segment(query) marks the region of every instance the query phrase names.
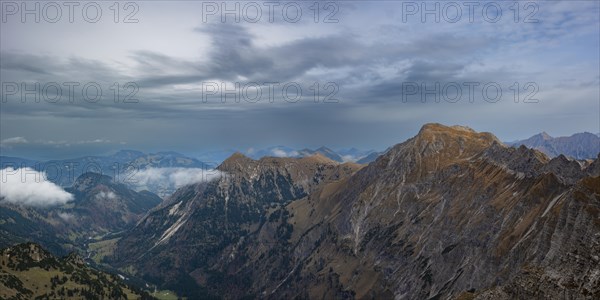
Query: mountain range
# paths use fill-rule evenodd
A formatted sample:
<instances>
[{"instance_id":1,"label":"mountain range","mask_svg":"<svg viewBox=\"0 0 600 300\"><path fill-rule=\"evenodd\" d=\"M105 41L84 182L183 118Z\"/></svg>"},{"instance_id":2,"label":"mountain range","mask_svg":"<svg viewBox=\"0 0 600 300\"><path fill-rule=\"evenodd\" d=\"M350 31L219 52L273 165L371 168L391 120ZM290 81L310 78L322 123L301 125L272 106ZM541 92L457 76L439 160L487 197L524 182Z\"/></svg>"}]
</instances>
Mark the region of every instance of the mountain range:
<instances>
[{"instance_id":1,"label":"mountain range","mask_svg":"<svg viewBox=\"0 0 600 300\"><path fill-rule=\"evenodd\" d=\"M526 146L540 151L551 157L555 157L562 154L568 156L578 159L594 159L599 151L600 153L600 136L598 135L587 132L574 134L570 136L560 137L552 137L545 132L543 132L527 139L508 143L509 144L515 146L525 145Z\"/></svg>"},{"instance_id":2,"label":"mountain range","mask_svg":"<svg viewBox=\"0 0 600 300\"><path fill-rule=\"evenodd\" d=\"M293 157L297 158L310 156L318 153L336 162L355 162L364 164L372 162L377 156L381 154L373 150L362 151L356 148L342 149L336 151L324 146L314 149L304 148L299 150L285 146L275 146L271 147L268 147L264 149L250 149L244 152L245 155L256 160L265 157Z\"/></svg>"},{"instance_id":3,"label":"mountain range","mask_svg":"<svg viewBox=\"0 0 600 300\"><path fill-rule=\"evenodd\" d=\"M216 168L220 176L182 186L163 200L149 192L137 192L100 174L84 173L67 189L76 199L66 205L53 208L26 208L1 201L0 233L7 246L32 239L55 252L65 248L87 252L96 264L192 299L221 298L230 299L253 298L278 299L298 298L389 299L532 299L540 298L599 299L600 292L600 152L581 160L572 155L549 155L522 145L512 147L500 142L492 133L478 132L466 127L426 123L415 136L386 150L368 165L331 159L354 154L352 149L337 152L322 148L287 157L264 156L258 160L236 151ZM81 215L72 225L58 225L58 211Z\"/></svg>"},{"instance_id":4,"label":"mountain range","mask_svg":"<svg viewBox=\"0 0 600 300\"><path fill-rule=\"evenodd\" d=\"M538 150L507 147L490 133L478 133L466 127L428 124L414 137L393 147L368 166L348 163L340 164L319 154L302 158L264 158L258 161L237 153L222 163L218 169L229 175L211 182L181 188L162 205L148 214L116 243L113 255L104 259L116 268L133 270L136 275L192 298L207 297L240 298L404 298L412 299L465 298L495 299L557 297L592 299L599 296L600 248L600 160L580 161L561 156L552 159Z\"/></svg>"},{"instance_id":5,"label":"mountain range","mask_svg":"<svg viewBox=\"0 0 600 300\"><path fill-rule=\"evenodd\" d=\"M120 181L138 189L147 189L164 197L173 193L177 187L171 182L156 180L150 181L146 180L152 176L160 178L162 174L147 173L154 169L165 170L183 168L193 168L201 171L211 169L210 165L193 158L171 151L166 152L148 153L132 150L121 150L111 155L103 156L86 156L69 159L40 161L16 157L0 156L0 165L4 168L11 167L15 169L28 167L45 173L48 180L62 187L70 187L80 175L90 172L101 174L112 177L116 181Z\"/></svg>"},{"instance_id":6,"label":"mountain range","mask_svg":"<svg viewBox=\"0 0 600 300\"><path fill-rule=\"evenodd\" d=\"M600 134L594 134L587 132L577 133L567 137L560 137L554 138L543 132L527 139L511 142L503 142L507 145L518 147L522 145L541 151L550 157L555 157L561 154L578 159L594 159L600 150ZM251 148L242 152L247 156L257 160L263 157L303 157L318 153L338 162L355 162L361 164L367 164L375 161L377 157L387 152L389 148L383 151L367 150L360 150L356 148L347 148L334 150L325 146L322 146L313 150L308 148L298 149L280 145L259 149ZM204 161L211 161L218 164L237 151L230 149L229 150L215 151L204 153L200 155Z\"/></svg>"}]
</instances>

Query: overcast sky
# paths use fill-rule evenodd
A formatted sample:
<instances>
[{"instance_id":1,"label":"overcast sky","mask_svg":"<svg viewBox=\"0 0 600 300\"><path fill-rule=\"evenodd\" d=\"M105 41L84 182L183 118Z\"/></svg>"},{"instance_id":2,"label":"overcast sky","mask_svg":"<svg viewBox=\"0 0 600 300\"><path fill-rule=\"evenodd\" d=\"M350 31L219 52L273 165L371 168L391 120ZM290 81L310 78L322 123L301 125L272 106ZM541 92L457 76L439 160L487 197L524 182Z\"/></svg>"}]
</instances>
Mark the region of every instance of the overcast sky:
<instances>
[{"instance_id":1,"label":"overcast sky","mask_svg":"<svg viewBox=\"0 0 600 300\"><path fill-rule=\"evenodd\" d=\"M42 158L105 153L116 149L171 150L193 155L204 151L228 148L243 149L279 145L295 147L356 147L366 149L384 149L414 135L424 122L465 125L480 131L490 131L507 142L545 131L554 136L600 131L599 2L585 1L520 3L518 11L512 2L500 3L501 16L494 11L499 7L482 5L470 9L462 1L451 7L440 1L440 14L421 16L422 2L385 1L320 3L318 17L313 2L285 2L272 8L273 20L266 2L226 2L230 9L240 4L239 23L229 14L223 23L220 2L183 1L179 2L145 1L120 6L116 23L114 2L97 2L103 13L96 18L93 6L82 16L84 2L73 8L73 22L69 21L69 8L59 1L63 15L57 16L54 6L40 1L39 24L33 14L23 16L20 2L3 2L0 35L0 73L2 85L0 136L2 155ZM238 82L246 96L237 104L230 94L224 103L215 87L222 83L231 90ZM35 92L22 96L22 88L35 89L38 82L39 103L35 103ZM91 104L96 85L102 89L102 98ZM259 102L249 101L257 95L257 83L263 93ZM122 103L129 93L138 103ZM494 102L496 86L502 89L502 96ZM82 89L87 83L88 99L82 97ZM56 84L62 86L62 96L56 95ZM296 99L296 87L302 88L302 96ZM68 83L78 84L69 95ZM457 98L456 86L462 87L462 95ZM484 99L481 87L490 87ZM121 91L115 104L115 86ZM469 85L475 86L470 100ZM285 85L289 96L281 96ZM263 15L256 18L257 6ZM427 2L430 10L436 2ZM298 8L303 14L296 18ZM318 84L317 102L314 94ZM35 9L33 1L28 8Z\"/></svg>"}]
</instances>

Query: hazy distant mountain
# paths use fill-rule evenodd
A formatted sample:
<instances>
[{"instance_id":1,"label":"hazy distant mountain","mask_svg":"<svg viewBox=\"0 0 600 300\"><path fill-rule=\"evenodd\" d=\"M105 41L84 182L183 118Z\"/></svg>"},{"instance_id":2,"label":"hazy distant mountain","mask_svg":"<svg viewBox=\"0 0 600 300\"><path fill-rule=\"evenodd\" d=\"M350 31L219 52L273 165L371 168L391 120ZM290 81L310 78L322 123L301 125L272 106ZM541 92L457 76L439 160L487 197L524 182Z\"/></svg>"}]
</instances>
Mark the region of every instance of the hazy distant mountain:
<instances>
[{"instance_id":1,"label":"hazy distant mountain","mask_svg":"<svg viewBox=\"0 0 600 300\"><path fill-rule=\"evenodd\" d=\"M143 154L129 160L128 160L127 164L135 167L139 169L154 168L179 167L192 168L201 168L206 167L205 163L198 160L173 151L169 151L167 152L162 152L146 154Z\"/></svg>"},{"instance_id":2,"label":"hazy distant mountain","mask_svg":"<svg viewBox=\"0 0 600 300\"><path fill-rule=\"evenodd\" d=\"M263 157L304 157L311 156L318 153L337 162L353 162L362 161L359 163L368 163L374 160L378 156L375 151L371 150L365 151L357 149L357 148L343 149L336 151L324 146L313 150L308 148L297 150L290 147L282 146L276 146L263 149L251 149L245 152L244 154L254 159L259 159Z\"/></svg>"},{"instance_id":3,"label":"hazy distant mountain","mask_svg":"<svg viewBox=\"0 0 600 300\"><path fill-rule=\"evenodd\" d=\"M86 173L77 178L73 186L65 189L74 196L73 200L63 205L48 207L37 207L11 203L0 200L0 235L2 239L0 246L8 246L22 242L33 241L41 244L58 254L69 248L82 246L91 238L96 238L111 233L116 233L132 227L145 213L163 201L160 197L148 191L137 192L130 189L125 185L114 181L109 176L93 173Z\"/></svg>"},{"instance_id":4,"label":"hazy distant mountain","mask_svg":"<svg viewBox=\"0 0 600 300\"><path fill-rule=\"evenodd\" d=\"M112 155L104 156L87 156L69 159L42 161L37 161L14 157L0 156L0 165L4 168L9 167L18 168L23 166L32 168L36 170L45 172L48 180L57 184L63 187L70 187L79 176L88 172L97 173L112 177L118 181L124 182L135 177L140 175L145 170L156 168L188 168L209 169L211 166L196 159L174 152L145 153L133 150L121 150ZM151 184L144 187L153 192L161 194L161 196L172 193L175 189L170 182L164 182L164 185L156 184Z\"/></svg>"},{"instance_id":5,"label":"hazy distant mountain","mask_svg":"<svg viewBox=\"0 0 600 300\"><path fill-rule=\"evenodd\" d=\"M324 146L321 147L315 150L307 149L306 148L298 151L300 157L310 156L318 153L334 161L339 162L344 162L344 160L341 155L330 149Z\"/></svg>"},{"instance_id":6,"label":"hazy distant mountain","mask_svg":"<svg viewBox=\"0 0 600 300\"><path fill-rule=\"evenodd\" d=\"M30 167L34 166L39 161L24 158L7 156L0 156L0 168L3 169L9 167L17 168Z\"/></svg>"},{"instance_id":7,"label":"hazy distant mountain","mask_svg":"<svg viewBox=\"0 0 600 300\"><path fill-rule=\"evenodd\" d=\"M366 151L358 149L353 147L354 148L344 149L340 149L336 150L337 154L338 154L342 157L344 161L351 161L356 162L369 156L377 152L373 150L366 150Z\"/></svg>"},{"instance_id":8,"label":"hazy distant mountain","mask_svg":"<svg viewBox=\"0 0 600 300\"><path fill-rule=\"evenodd\" d=\"M244 152L245 155L251 158L255 159L259 159L263 157L299 157L299 153L295 149L285 146L274 146L262 149L257 149L251 148Z\"/></svg>"},{"instance_id":9,"label":"hazy distant mountain","mask_svg":"<svg viewBox=\"0 0 600 300\"><path fill-rule=\"evenodd\" d=\"M233 149L225 149L223 150L215 150L201 153L195 156L197 157L197 158L208 165L215 165L215 166L219 164L230 156L237 151Z\"/></svg>"},{"instance_id":10,"label":"hazy distant mountain","mask_svg":"<svg viewBox=\"0 0 600 300\"><path fill-rule=\"evenodd\" d=\"M339 149L336 151L339 155L346 156L361 157L367 155L372 152L375 152L372 150L364 151L356 148L354 147L350 148L345 148Z\"/></svg>"},{"instance_id":11,"label":"hazy distant mountain","mask_svg":"<svg viewBox=\"0 0 600 300\"><path fill-rule=\"evenodd\" d=\"M561 154L579 159L595 159L600 151L600 138L598 135L587 132L581 133L577 133L567 137L552 137L546 133L543 132L524 140L508 143L508 144L516 146L523 145L540 151L551 157L557 156Z\"/></svg>"},{"instance_id":12,"label":"hazy distant mountain","mask_svg":"<svg viewBox=\"0 0 600 300\"><path fill-rule=\"evenodd\" d=\"M372 162L376 160L382 153L378 152L371 152L371 153L357 160L356 162L360 164L367 164Z\"/></svg>"},{"instance_id":13,"label":"hazy distant mountain","mask_svg":"<svg viewBox=\"0 0 600 300\"><path fill-rule=\"evenodd\" d=\"M523 147L505 147L493 134L476 132L466 127L427 124L412 138L391 148L369 165L341 164L319 154L302 158L266 158L256 161L237 152L218 167L229 176L179 189L165 204L150 213L120 239L110 260L115 267L134 270L146 279L196 299L217 295L226 298L330 298L483 299L524 299L541 298L595 299L599 297L600 251L600 157L593 162L572 160L562 155L552 159L541 152Z\"/></svg>"}]
</instances>

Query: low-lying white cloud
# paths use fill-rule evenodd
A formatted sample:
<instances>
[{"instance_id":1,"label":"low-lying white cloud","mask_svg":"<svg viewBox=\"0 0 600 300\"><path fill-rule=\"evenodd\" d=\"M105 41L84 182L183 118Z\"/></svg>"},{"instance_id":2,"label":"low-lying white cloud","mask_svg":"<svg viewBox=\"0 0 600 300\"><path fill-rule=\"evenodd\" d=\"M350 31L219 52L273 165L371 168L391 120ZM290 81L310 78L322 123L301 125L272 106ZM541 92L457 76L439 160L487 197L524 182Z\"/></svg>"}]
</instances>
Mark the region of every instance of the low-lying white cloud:
<instances>
[{"instance_id":1,"label":"low-lying white cloud","mask_svg":"<svg viewBox=\"0 0 600 300\"><path fill-rule=\"evenodd\" d=\"M168 167L164 168L149 168L137 171L127 180L127 183L137 187L146 187L155 185L164 186L172 186L176 188L187 185L197 183L209 181L217 178L221 176L221 172L215 169L193 168L175 168Z\"/></svg>"},{"instance_id":2,"label":"low-lying white cloud","mask_svg":"<svg viewBox=\"0 0 600 300\"><path fill-rule=\"evenodd\" d=\"M110 191L107 192L101 191L99 193L95 195L95 198L99 200L112 200L116 198L116 196L114 192Z\"/></svg>"},{"instance_id":3,"label":"low-lying white cloud","mask_svg":"<svg viewBox=\"0 0 600 300\"><path fill-rule=\"evenodd\" d=\"M0 199L9 203L18 204L29 206L52 206L65 204L73 199L73 195L65 191L59 186L47 180L45 172L39 172L30 168L23 168L15 169L8 167L0 171L1 175L0 184Z\"/></svg>"},{"instance_id":4,"label":"low-lying white cloud","mask_svg":"<svg viewBox=\"0 0 600 300\"><path fill-rule=\"evenodd\" d=\"M59 212L57 216L65 222L69 223L75 220L75 216L73 214L65 212Z\"/></svg>"},{"instance_id":5,"label":"low-lying white cloud","mask_svg":"<svg viewBox=\"0 0 600 300\"><path fill-rule=\"evenodd\" d=\"M1 140L0 141L0 148L11 148L13 145L24 144L28 143L28 140L26 138L22 137L13 137Z\"/></svg>"},{"instance_id":6,"label":"low-lying white cloud","mask_svg":"<svg viewBox=\"0 0 600 300\"><path fill-rule=\"evenodd\" d=\"M295 157L299 155L300 154L296 151L292 151L286 152L285 150L278 148L276 148L271 150L272 154L276 157Z\"/></svg>"},{"instance_id":7,"label":"low-lying white cloud","mask_svg":"<svg viewBox=\"0 0 600 300\"><path fill-rule=\"evenodd\" d=\"M359 158L356 157L352 155L343 155L342 158L343 162L356 162Z\"/></svg>"}]
</instances>

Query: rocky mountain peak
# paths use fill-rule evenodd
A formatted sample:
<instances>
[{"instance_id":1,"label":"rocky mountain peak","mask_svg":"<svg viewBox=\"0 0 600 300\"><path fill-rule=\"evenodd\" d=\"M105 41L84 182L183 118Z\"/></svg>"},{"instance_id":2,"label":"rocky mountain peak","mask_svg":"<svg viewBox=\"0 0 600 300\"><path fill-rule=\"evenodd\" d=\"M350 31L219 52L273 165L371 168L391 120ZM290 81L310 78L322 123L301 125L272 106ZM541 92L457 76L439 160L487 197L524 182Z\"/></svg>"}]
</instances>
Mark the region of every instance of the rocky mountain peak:
<instances>
[{"instance_id":1,"label":"rocky mountain peak","mask_svg":"<svg viewBox=\"0 0 600 300\"><path fill-rule=\"evenodd\" d=\"M221 171L229 173L252 174L269 169L282 171L288 169L296 169L310 166L310 167L318 165L337 165L339 163L327 157L321 153L316 152L308 156L298 158L280 157L272 157L268 156L257 160L250 158L239 152L236 152L224 161L221 164L218 168Z\"/></svg>"},{"instance_id":2,"label":"rocky mountain peak","mask_svg":"<svg viewBox=\"0 0 600 300\"><path fill-rule=\"evenodd\" d=\"M301 158L298 160L301 162L309 162L325 164L339 164L339 163L329 158L322 154L317 152L315 154Z\"/></svg>"},{"instance_id":3,"label":"rocky mountain peak","mask_svg":"<svg viewBox=\"0 0 600 300\"><path fill-rule=\"evenodd\" d=\"M596 159L592 161L588 167L586 169L586 173L591 176L596 176L596 177L600 176L600 153L598 153L598 155Z\"/></svg>"},{"instance_id":4,"label":"rocky mountain peak","mask_svg":"<svg viewBox=\"0 0 600 300\"><path fill-rule=\"evenodd\" d=\"M528 139L529 143L528 145L532 143L536 145L542 145L554 139L554 138L544 131L535 135L534 135Z\"/></svg>"},{"instance_id":5,"label":"rocky mountain peak","mask_svg":"<svg viewBox=\"0 0 600 300\"><path fill-rule=\"evenodd\" d=\"M416 170L420 174L425 174L431 171L437 170L449 164L473 157L494 144L502 144L493 134L485 132L477 132L467 127L461 126L447 126L435 123L424 125L416 136L402 143L395 146L378 160L381 168L394 169L395 174L399 172L405 175L407 175Z\"/></svg>"},{"instance_id":6,"label":"rocky mountain peak","mask_svg":"<svg viewBox=\"0 0 600 300\"><path fill-rule=\"evenodd\" d=\"M232 172L236 170L245 169L257 162L251 158L250 158L239 152L236 152L222 162L217 168L221 171L228 172Z\"/></svg>"},{"instance_id":7,"label":"rocky mountain peak","mask_svg":"<svg viewBox=\"0 0 600 300\"><path fill-rule=\"evenodd\" d=\"M477 132L469 127L457 125L452 126L448 126L437 123L427 123L429 124L424 124L415 138L426 141L432 141L442 139L470 139L479 140L489 146L493 141L500 142L493 134L486 132Z\"/></svg>"},{"instance_id":8,"label":"rocky mountain peak","mask_svg":"<svg viewBox=\"0 0 600 300\"><path fill-rule=\"evenodd\" d=\"M449 125L451 126L441 124L439 123L425 123L421 128L419 132L420 133L427 131L442 131L449 130L453 129L458 130L470 132L475 132L474 130L469 127L460 125Z\"/></svg>"},{"instance_id":9,"label":"rocky mountain peak","mask_svg":"<svg viewBox=\"0 0 600 300\"><path fill-rule=\"evenodd\" d=\"M553 137L549 135L549 134L544 131L543 132L537 135L537 136L543 140L551 140L552 138Z\"/></svg>"},{"instance_id":10,"label":"rocky mountain peak","mask_svg":"<svg viewBox=\"0 0 600 300\"><path fill-rule=\"evenodd\" d=\"M115 158L117 158L125 160L131 160L143 155L145 154L141 151L124 149L125 150L120 150L116 152L116 153L112 155Z\"/></svg>"},{"instance_id":11,"label":"rocky mountain peak","mask_svg":"<svg viewBox=\"0 0 600 300\"><path fill-rule=\"evenodd\" d=\"M299 156L303 157L306 156L310 156L318 153L334 161L341 162L343 162L343 159L341 155L331 149L324 146L321 146L321 147L315 150L308 149L306 148L299 151L298 152Z\"/></svg>"},{"instance_id":12,"label":"rocky mountain peak","mask_svg":"<svg viewBox=\"0 0 600 300\"><path fill-rule=\"evenodd\" d=\"M539 174L542 168L548 163L549 159L545 154L537 150L528 148L522 145L517 148L508 147L502 144L495 143L490 147L485 150L480 157L496 165L502 166L502 167L518 174L521 174L526 177L531 177Z\"/></svg>"},{"instance_id":13,"label":"rocky mountain peak","mask_svg":"<svg viewBox=\"0 0 600 300\"><path fill-rule=\"evenodd\" d=\"M234 152L230 157L223 161L223 164L237 163L241 162L252 161L254 160L249 157L248 157L240 152Z\"/></svg>"},{"instance_id":14,"label":"rocky mountain peak","mask_svg":"<svg viewBox=\"0 0 600 300\"><path fill-rule=\"evenodd\" d=\"M562 154L552 159L544 166L543 171L549 172L555 174L559 178L561 182L568 184L573 184L585 176L583 169L583 165L579 161L572 159L570 159Z\"/></svg>"}]
</instances>

